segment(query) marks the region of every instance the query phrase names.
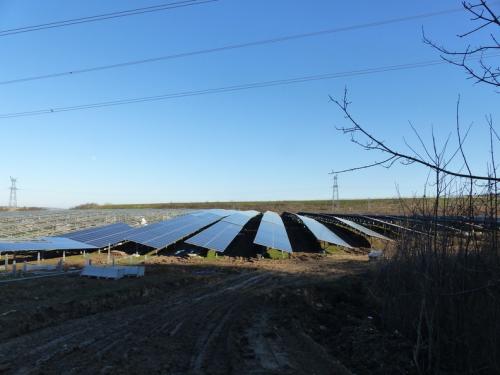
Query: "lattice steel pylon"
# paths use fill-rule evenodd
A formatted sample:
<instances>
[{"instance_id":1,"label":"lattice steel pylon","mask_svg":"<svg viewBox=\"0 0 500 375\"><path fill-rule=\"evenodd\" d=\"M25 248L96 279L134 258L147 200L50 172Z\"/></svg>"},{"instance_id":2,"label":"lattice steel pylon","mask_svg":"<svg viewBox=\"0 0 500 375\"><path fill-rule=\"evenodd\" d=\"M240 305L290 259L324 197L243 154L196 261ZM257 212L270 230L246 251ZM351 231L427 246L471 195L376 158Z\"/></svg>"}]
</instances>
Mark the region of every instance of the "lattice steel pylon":
<instances>
[{"instance_id":1,"label":"lattice steel pylon","mask_svg":"<svg viewBox=\"0 0 500 375\"><path fill-rule=\"evenodd\" d=\"M16 208L17 206L17 191L18 189L16 185L17 179L17 178L10 177L11 182L10 193L9 204L9 208Z\"/></svg>"},{"instance_id":2,"label":"lattice steel pylon","mask_svg":"<svg viewBox=\"0 0 500 375\"><path fill-rule=\"evenodd\" d=\"M337 209L339 204L339 195L338 182L338 178L337 174L334 174L333 178L332 193L332 211L336 211L334 210Z\"/></svg>"}]
</instances>

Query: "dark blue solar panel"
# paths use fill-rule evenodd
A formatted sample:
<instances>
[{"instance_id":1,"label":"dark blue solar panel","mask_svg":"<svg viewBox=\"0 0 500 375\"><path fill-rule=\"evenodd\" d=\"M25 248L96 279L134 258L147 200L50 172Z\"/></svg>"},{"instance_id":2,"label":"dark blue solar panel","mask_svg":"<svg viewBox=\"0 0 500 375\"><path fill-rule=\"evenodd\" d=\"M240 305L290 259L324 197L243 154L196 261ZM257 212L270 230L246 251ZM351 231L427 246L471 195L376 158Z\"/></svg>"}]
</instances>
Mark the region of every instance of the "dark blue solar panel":
<instances>
[{"instance_id":1,"label":"dark blue solar panel","mask_svg":"<svg viewBox=\"0 0 500 375\"><path fill-rule=\"evenodd\" d=\"M124 240L127 234L133 231L135 229L124 223L117 223L98 227L94 227L72 232L61 235L60 237L63 237L93 245L97 247L102 247L115 244Z\"/></svg>"},{"instance_id":2,"label":"dark blue solar panel","mask_svg":"<svg viewBox=\"0 0 500 375\"><path fill-rule=\"evenodd\" d=\"M0 242L0 252L8 252L31 251L40 251L63 250L76 250L93 249L97 248L91 245L75 241L74 240L62 237L43 237L39 239L31 241L4 241Z\"/></svg>"},{"instance_id":3,"label":"dark blue solar panel","mask_svg":"<svg viewBox=\"0 0 500 375\"><path fill-rule=\"evenodd\" d=\"M333 217L342 223L350 227L355 229L360 232L370 237L374 237L379 238L385 240L392 241L392 240L385 236L361 225L352 221L343 218L337 217Z\"/></svg>"},{"instance_id":4,"label":"dark blue solar panel","mask_svg":"<svg viewBox=\"0 0 500 375\"><path fill-rule=\"evenodd\" d=\"M311 232L313 233L317 240L322 241L350 248L352 247L321 223L311 218L305 216L297 215Z\"/></svg>"},{"instance_id":5,"label":"dark blue solar panel","mask_svg":"<svg viewBox=\"0 0 500 375\"><path fill-rule=\"evenodd\" d=\"M224 252L242 229L245 224L259 213L258 211L241 211L233 214L227 217L193 237L185 241L187 243L214 250L221 252Z\"/></svg>"},{"instance_id":6,"label":"dark blue solar panel","mask_svg":"<svg viewBox=\"0 0 500 375\"><path fill-rule=\"evenodd\" d=\"M203 212L199 213L189 214L177 218L160 223L152 230L146 232L145 228L139 233L134 233L126 239L157 249L166 247L178 241L207 226L212 224L221 219L221 216L208 212Z\"/></svg>"},{"instance_id":7,"label":"dark blue solar panel","mask_svg":"<svg viewBox=\"0 0 500 375\"><path fill-rule=\"evenodd\" d=\"M270 248L276 249L291 253L292 251L291 245L283 222L280 216L273 212L267 211L264 215L260 224L255 238L254 243Z\"/></svg>"},{"instance_id":8,"label":"dark blue solar panel","mask_svg":"<svg viewBox=\"0 0 500 375\"><path fill-rule=\"evenodd\" d=\"M126 237L127 240L139 243L143 243L146 241L162 236L172 228L174 227L181 226L193 219L191 215L183 215L172 219L156 223L150 225L135 229L133 232L129 233Z\"/></svg>"},{"instance_id":9,"label":"dark blue solar panel","mask_svg":"<svg viewBox=\"0 0 500 375\"><path fill-rule=\"evenodd\" d=\"M187 243L214 250L221 252L224 252L241 230L242 226L222 221L217 223L195 236L185 241L188 242Z\"/></svg>"}]
</instances>

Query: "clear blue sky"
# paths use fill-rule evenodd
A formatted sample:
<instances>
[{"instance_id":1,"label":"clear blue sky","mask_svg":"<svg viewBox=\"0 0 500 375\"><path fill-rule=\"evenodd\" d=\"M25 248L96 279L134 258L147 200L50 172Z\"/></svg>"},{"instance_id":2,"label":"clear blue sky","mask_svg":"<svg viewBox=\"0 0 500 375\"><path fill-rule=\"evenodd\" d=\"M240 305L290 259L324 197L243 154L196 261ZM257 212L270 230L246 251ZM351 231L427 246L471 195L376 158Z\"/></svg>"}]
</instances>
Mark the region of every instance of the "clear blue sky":
<instances>
[{"instance_id":1,"label":"clear blue sky","mask_svg":"<svg viewBox=\"0 0 500 375\"><path fill-rule=\"evenodd\" d=\"M474 122L474 131L466 146L475 172L485 173L488 143L485 113L498 120L500 96L488 87L471 83L457 67L441 66L179 99L38 116L0 119L1 138L0 157L0 205L8 203L9 175L19 178L18 204L65 207L87 202L101 203L242 200L323 199L331 196L331 168L341 169L376 160L378 156L360 150L334 128L347 123L327 97L340 95L347 85L353 102L352 110L361 123L392 145L403 147L403 137L413 140L409 120L428 138L432 124L441 140L454 126L455 99L461 93L463 124ZM188 51L381 20L460 7L459 1L369 1L341 2L326 0L221 0L216 3L9 36L0 37L1 62L0 81ZM438 54L420 41L422 24L430 36L450 46L458 46L455 35L472 27L464 11L442 16L275 44L54 79L0 86L0 114L249 83L436 59ZM123 1L0 0L0 30L11 28L162 3L162 1ZM362 171L339 177L341 198L396 196L396 184L403 195L421 194L427 172L417 166Z\"/></svg>"}]
</instances>

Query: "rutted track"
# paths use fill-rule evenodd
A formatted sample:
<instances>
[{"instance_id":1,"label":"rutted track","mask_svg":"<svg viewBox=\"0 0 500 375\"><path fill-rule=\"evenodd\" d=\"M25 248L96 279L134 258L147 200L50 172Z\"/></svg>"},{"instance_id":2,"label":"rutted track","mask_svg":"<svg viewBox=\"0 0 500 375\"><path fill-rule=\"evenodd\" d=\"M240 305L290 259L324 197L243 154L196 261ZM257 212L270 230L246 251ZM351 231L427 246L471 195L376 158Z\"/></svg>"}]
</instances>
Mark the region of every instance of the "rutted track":
<instances>
[{"instance_id":1,"label":"rutted track","mask_svg":"<svg viewBox=\"0 0 500 375\"><path fill-rule=\"evenodd\" d=\"M272 373L278 374L299 373L326 373L337 365L333 359L323 354L309 360L296 355L301 352L294 342L282 337L291 333L276 332L269 336L268 317L272 311L262 303L262 295L274 288L282 287L284 280L274 273L262 271L252 271L226 277L217 284L190 286L181 291L156 297L149 303L64 321L60 324L8 340L0 344L1 366L5 373L14 374L54 373L77 374L122 373L223 374L232 372L257 374Z\"/></svg>"}]
</instances>

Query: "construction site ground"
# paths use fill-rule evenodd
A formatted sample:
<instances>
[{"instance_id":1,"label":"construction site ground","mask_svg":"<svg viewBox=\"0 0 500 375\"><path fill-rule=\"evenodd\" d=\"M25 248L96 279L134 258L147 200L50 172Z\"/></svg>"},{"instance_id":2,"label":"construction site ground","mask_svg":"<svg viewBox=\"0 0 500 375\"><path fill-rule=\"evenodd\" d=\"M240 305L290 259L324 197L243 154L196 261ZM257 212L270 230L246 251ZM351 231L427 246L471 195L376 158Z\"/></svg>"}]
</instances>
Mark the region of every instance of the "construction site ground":
<instances>
[{"instance_id":1,"label":"construction site ground","mask_svg":"<svg viewBox=\"0 0 500 375\"><path fill-rule=\"evenodd\" d=\"M366 255L339 253L333 255L297 254L288 260L218 258L214 259L199 258L153 257L147 259L145 278L115 280L89 279L73 274L0 284L0 373L15 374L346 374L398 374L413 373L411 347L405 338L382 327L375 297L370 292L372 265L368 263ZM74 262L84 262L81 258L75 257Z\"/></svg>"}]
</instances>

